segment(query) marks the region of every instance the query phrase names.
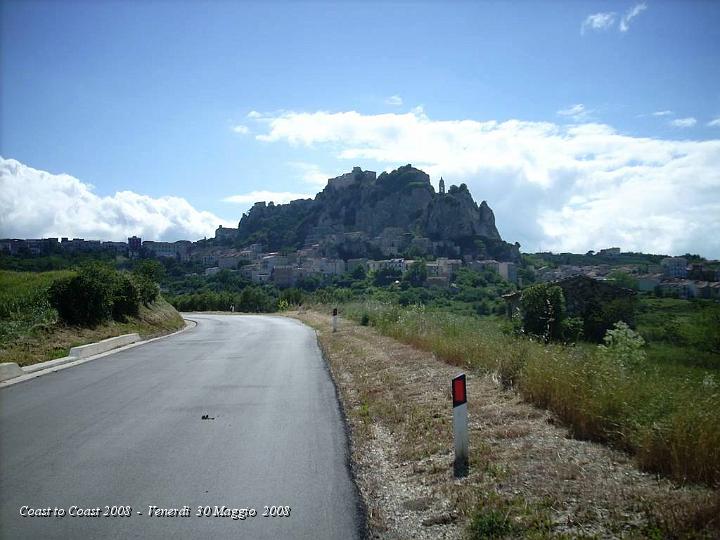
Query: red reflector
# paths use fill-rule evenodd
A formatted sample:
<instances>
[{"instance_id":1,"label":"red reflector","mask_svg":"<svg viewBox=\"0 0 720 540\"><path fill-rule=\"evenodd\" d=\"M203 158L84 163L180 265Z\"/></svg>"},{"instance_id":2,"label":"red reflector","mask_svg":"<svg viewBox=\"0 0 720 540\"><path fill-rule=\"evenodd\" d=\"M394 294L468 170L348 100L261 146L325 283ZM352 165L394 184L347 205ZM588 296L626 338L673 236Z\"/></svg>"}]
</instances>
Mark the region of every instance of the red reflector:
<instances>
[{"instance_id":1,"label":"red reflector","mask_svg":"<svg viewBox=\"0 0 720 540\"><path fill-rule=\"evenodd\" d=\"M466 386L465 375L462 375L452 380L453 406L463 405L466 401Z\"/></svg>"}]
</instances>

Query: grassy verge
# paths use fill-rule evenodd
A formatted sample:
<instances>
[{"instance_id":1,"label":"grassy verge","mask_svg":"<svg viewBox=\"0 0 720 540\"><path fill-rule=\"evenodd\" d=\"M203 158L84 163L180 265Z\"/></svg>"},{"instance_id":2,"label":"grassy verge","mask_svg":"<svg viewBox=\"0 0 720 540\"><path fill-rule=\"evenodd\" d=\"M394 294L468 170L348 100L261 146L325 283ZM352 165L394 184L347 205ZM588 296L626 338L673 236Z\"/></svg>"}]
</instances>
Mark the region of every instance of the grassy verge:
<instances>
[{"instance_id":1,"label":"grassy verge","mask_svg":"<svg viewBox=\"0 0 720 540\"><path fill-rule=\"evenodd\" d=\"M459 480L452 477L452 434L449 383L458 368L437 359L437 354L401 343L371 328L343 320L337 333L331 332L329 317L310 311L291 315L316 328L320 342L340 392L351 433L353 466L360 489L367 506L371 538L385 539L408 538L576 538L580 537L685 538L717 538L720 499L715 491L696 486L680 486L668 480L640 473L626 453L605 446L571 438L552 413L530 405L514 392L504 390L489 373L468 369L468 386L470 426L470 475Z\"/></svg>"},{"instance_id":2,"label":"grassy verge","mask_svg":"<svg viewBox=\"0 0 720 540\"><path fill-rule=\"evenodd\" d=\"M138 317L130 317L124 322L111 322L92 328L67 326L58 322L57 312L48 303L46 293L49 286L56 279L68 276L73 272L62 271L37 273L0 271L0 362L15 362L22 366L66 356L70 348L123 334L136 332L145 338L165 334L183 327L184 321L175 309L161 298L149 306L141 306Z\"/></svg>"},{"instance_id":3,"label":"grassy verge","mask_svg":"<svg viewBox=\"0 0 720 540\"><path fill-rule=\"evenodd\" d=\"M630 369L597 355L595 347L548 345L503 333L498 322L438 312L428 312L421 308L403 308L393 305L367 302L347 305L343 311L349 318L371 325L382 333L424 350L431 351L441 359L452 364L497 374L504 387L515 387L526 400L553 411L568 425L574 437L606 442L635 454L642 469L665 474L680 482L690 481L716 485L720 484L720 377L718 371L680 365L648 362Z\"/></svg>"}]
</instances>

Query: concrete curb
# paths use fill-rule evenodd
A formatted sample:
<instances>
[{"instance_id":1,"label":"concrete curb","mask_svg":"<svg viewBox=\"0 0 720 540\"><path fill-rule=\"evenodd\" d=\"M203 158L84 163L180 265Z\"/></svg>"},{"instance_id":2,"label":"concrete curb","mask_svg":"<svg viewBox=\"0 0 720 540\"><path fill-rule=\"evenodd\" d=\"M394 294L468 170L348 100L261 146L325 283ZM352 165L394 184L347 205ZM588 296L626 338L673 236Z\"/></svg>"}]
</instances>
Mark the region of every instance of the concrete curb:
<instances>
[{"instance_id":1,"label":"concrete curb","mask_svg":"<svg viewBox=\"0 0 720 540\"><path fill-rule=\"evenodd\" d=\"M69 357L85 358L136 342L140 341L140 335L135 333L118 336L106 339L99 342L93 343L71 348L69 352Z\"/></svg>"},{"instance_id":2,"label":"concrete curb","mask_svg":"<svg viewBox=\"0 0 720 540\"><path fill-rule=\"evenodd\" d=\"M17 367L22 373L5 379L0 375L0 388L2 388L39 377L46 374L55 372L72 367L122 351L146 344L178 334L196 326L198 322L191 319L184 318L186 324L184 328L172 333L146 340L140 341L135 340L125 344L120 344L122 340L118 341L112 348L90 354L86 352L93 349L82 349L86 353L86 357L69 356L20 368L14 363L8 363ZM135 336L139 338L138 334L129 334L108 339L100 342L71 349L71 352L76 349L96 346L102 343L108 342L129 336ZM100 348L108 346L104 345Z\"/></svg>"},{"instance_id":3,"label":"concrete curb","mask_svg":"<svg viewBox=\"0 0 720 540\"><path fill-rule=\"evenodd\" d=\"M9 363L0 363L0 381L5 381L24 374L23 370L19 367L17 363L7 362Z\"/></svg>"}]
</instances>

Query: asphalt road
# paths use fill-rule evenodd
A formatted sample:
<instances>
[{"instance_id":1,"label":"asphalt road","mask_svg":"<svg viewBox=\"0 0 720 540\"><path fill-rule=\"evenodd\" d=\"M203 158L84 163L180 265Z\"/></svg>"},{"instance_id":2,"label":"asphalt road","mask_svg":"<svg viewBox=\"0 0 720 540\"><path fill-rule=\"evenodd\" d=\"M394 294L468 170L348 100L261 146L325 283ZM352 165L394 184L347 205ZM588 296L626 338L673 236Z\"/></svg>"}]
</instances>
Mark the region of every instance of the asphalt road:
<instances>
[{"instance_id":1,"label":"asphalt road","mask_svg":"<svg viewBox=\"0 0 720 540\"><path fill-rule=\"evenodd\" d=\"M333 385L319 351L313 331L300 323L280 316L190 315L199 325L182 333L0 390L0 538L147 538L348 539L361 537L362 521L359 499L347 465L347 440ZM189 507L189 517L149 517L150 505L167 509ZM216 508L255 509L258 516L241 519L213 515ZM21 517L21 508L63 510L69 513L62 517ZM131 516L103 517L107 507L132 507ZM266 507L290 507L289 516L262 517ZM71 508L99 509L100 516L68 516ZM196 517L199 508L210 507L210 517Z\"/></svg>"}]
</instances>

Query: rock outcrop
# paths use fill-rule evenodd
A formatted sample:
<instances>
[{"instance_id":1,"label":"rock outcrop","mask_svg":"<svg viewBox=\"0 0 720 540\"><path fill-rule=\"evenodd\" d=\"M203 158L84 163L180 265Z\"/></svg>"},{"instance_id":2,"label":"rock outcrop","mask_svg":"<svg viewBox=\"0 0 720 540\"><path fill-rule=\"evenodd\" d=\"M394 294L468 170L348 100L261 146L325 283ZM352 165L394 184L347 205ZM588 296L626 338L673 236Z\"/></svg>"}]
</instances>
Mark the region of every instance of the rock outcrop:
<instances>
[{"instance_id":1,"label":"rock outcrop","mask_svg":"<svg viewBox=\"0 0 720 540\"><path fill-rule=\"evenodd\" d=\"M495 225L494 213L484 200L478 207L465 184L450 187L447 193L436 193L426 173L409 165L376 177L376 173L355 167L352 172L329 180L325 188L313 199L299 200L281 205L257 203L239 221L238 242L244 244L256 241L265 243L269 249L297 249L307 244L321 243L327 251L340 256L385 256L406 253L457 256L464 255L489 257L496 256L502 260L519 260L519 247L503 242Z\"/></svg>"}]
</instances>

